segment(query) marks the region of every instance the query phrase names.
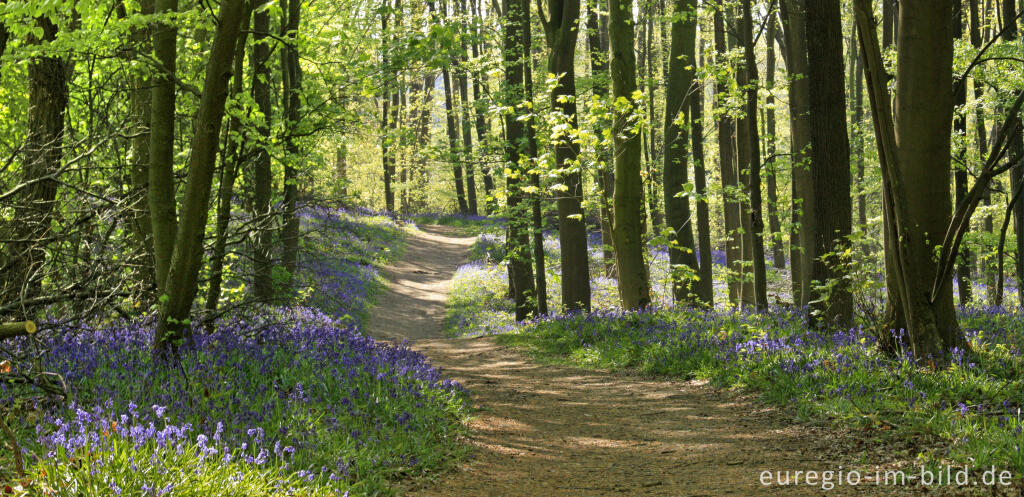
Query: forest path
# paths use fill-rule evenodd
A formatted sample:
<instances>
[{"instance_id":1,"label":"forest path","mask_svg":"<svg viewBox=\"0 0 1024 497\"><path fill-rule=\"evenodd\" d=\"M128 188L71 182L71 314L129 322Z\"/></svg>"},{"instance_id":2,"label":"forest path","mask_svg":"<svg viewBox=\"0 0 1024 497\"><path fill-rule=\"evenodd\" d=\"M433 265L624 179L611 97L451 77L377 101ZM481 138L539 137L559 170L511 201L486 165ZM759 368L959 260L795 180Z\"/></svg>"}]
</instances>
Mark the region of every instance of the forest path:
<instances>
[{"instance_id":1,"label":"forest path","mask_svg":"<svg viewBox=\"0 0 1024 497\"><path fill-rule=\"evenodd\" d=\"M470 390L474 407L479 410L469 424L473 455L455 471L404 489L404 494L422 496L627 496L821 495L821 486L765 487L758 481L762 470L837 470L854 466L833 459L851 453L849 437L830 430L794 425L776 411L735 393L719 391L700 383L645 379L631 375L540 364L511 349L498 346L492 338L445 339L440 334L448 283L457 266L465 262L471 238L460 238L454 228L427 226L407 243L404 260L384 270L392 285L379 301L368 328L371 335L392 340L410 339L412 347L426 354L447 378L456 379ZM830 495L892 494L893 489L865 481L858 487L835 487Z\"/></svg>"}]
</instances>

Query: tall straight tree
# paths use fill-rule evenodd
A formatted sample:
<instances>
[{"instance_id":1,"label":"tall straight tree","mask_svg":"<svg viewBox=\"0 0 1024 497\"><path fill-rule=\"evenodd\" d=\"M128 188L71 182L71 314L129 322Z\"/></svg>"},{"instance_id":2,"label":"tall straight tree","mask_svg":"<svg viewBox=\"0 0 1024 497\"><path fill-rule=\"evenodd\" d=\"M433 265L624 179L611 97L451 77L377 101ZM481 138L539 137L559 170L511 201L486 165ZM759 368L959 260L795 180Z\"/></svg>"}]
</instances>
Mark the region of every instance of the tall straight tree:
<instances>
[{"instance_id":1,"label":"tall straight tree","mask_svg":"<svg viewBox=\"0 0 1024 497\"><path fill-rule=\"evenodd\" d=\"M535 290L530 257L529 206L524 200L523 192L525 173L523 165L528 157L529 143L526 133L526 125L523 116L528 111L524 104L528 97L525 91L525 75L530 60L527 56L529 35L524 31L529 29L530 0L503 0L503 11L505 15L503 26L503 59L507 100L506 105L516 110L505 115L505 135L506 184L508 224L506 242L509 261L509 283L515 306L516 320L523 320L530 316L535 308L532 302Z\"/></svg>"},{"instance_id":2,"label":"tall straight tree","mask_svg":"<svg viewBox=\"0 0 1024 497\"><path fill-rule=\"evenodd\" d=\"M389 35L389 21L392 9L389 0L384 0L381 11L381 70L387 80L381 101L381 152L385 208L389 212L393 212L395 207L394 182L394 151L391 142L397 137L391 132L394 119L392 101L394 73L390 61L390 52L393 41L393 36Z\"/></svg>"},{"instance_id":3,"label":"tall straight tree","mask_svg":"<svg viewBox=\"0 0 1024 497\"><path fill-rule=\"evenodd\" d=\"M970 303L972 299L972 278L969 251L965 245L958 256L957 275L959 299L962 304ZM967 151L966 141L963 146L958 146L956 152L958 165L954 168L954 186L956 206L961 206L965 201L968 190ZM962 2L955 1L953 7L953 32L954 40L962 37L964 33L963 13ZM961 136L967 136L967 117L966 112L957 112L954 121L954 132ZM954 103L957 108L963 108L966 104L966 82L957 83L954 95Z\"/></svg>"},{"instance_id":4,"label":"tall straight tree","mask_svg":"<svg viewBox=\"0 0 1024 497\"><path fill-rule=\"evenodd\" d=\"M750 199L747 213L750 229L749 233L751 250L747 259L752 261L753 283L753 300L757 310L767 310L766 272L764 250L762 203L760 171L761 172L758 121L758 91L759 83L756 79L758 72L754 51L755 50L752 23L751 0L743 0L740 27L744 49L744 58L745 70L737 74L744 79L740 84L745 89L746 103L744 116L739 125L746 127L747 143L739 146L746 151L747 164L740 164L747 169L747 193Z\"/></svg>"},{"instance_id":5,"label":"tall straight tree","mask_svg":"<svg viewBox=\"0 0 1024 497\"><path fill-rule=\"evenodd\" d=\"M544 200L541 188L541 181L539 168L531 167L530 182L535 192L531 199L533 255L535 277L536 303L538 314L545 315L549 314L547 292L546 265L543 241L544 236L543 231L544 222L542 214L542 208ZM533 55L532 26L529 15L523 17L523 25L521 29L521 47L524 64L523 70L524 104L528 104L530 108L534 108L533 63ZM538 146L534 122L535 116L531 115L529 119L524 122L524 130L527 143L528 160L530 164L534 164L538 156Z\"/></svg>"},{"instance_id":6,"label":"tall straight tree","mask_svg":"<svg viewBox=\"0 0 1024 497\"><path fill-rule=\"evenodd\" d=\"M256 133L259 138L252 163L251 182L253 191L252 204L253 216L256 221L253 251L253 288L255 299L268 304L274 297L274 291L272 275L272 245L273 237L271 207L273 177L270 156L272 119L274 112L271 102L271 89L272 75L270 63L271 50L270 23L270 11L265 8L257 8L253 15L253 42L251 62L252 68L252 96L261 117L257 125Z\"/></svg>"},{"instance_id":7,"label":"tall straight tree","mask_svg":"<svg viewBox=\"0 0 1024 497\"><path fill-rule=\"evenodd\" d=\"M177 50L177 29L174 22L162 22L154 26L152 32L154 54L159 67L154 76L151 97L149 189L148 196L153 236L156 281L159 296L167 294L165 285L173 251L177 229L176 201L174 177L174 152ZM174 14L178 7L178 0L156 0L155 9L156 14Z\"/></svg>"},{"instance_id":8,"label":"tall straight tree","mask_svg":"<svg viewBox=\"0 0 1024 497\"><path fill-rule=\"evenodd\" d=\"M814 234L814 248L811 276L821 288L828 285L828 292L815 290L812 301L822 320L830 324L835 323L844 326L852 322L853 303L843 263L844 251L848 247L852 221L852 207L850 191L849 144L846 123L845 85L840 0L816 0L806 2L806 33L807 39L811 137L811 175L816 197L813 214Z\"/></svg>"},{"instance_id":9,"label":"tall straight tree","mask_svg":"<svg viewBox=\"0 0 1024 497\"><path fill-rule=\"evenodd\" d=\"M632 0L609 0L609 37L611 52L610 66L611 72L612 95L615 100L613 125L615 174L613 238L618 272L618 287L623 307L627 309L644 308L651 302L648 269L644 259L643 228L642 224L644 192L641 174L641 134L639 129L635 129L633 95L636 90L636 62L634 50L635 35L632 17Z\"/></svg>"},{"instance_id":10,"label":"tall straight tree","mask_svg":"<svg viewBox=\"0 0 1024 497\"><path fill-rule=\"evenodd\" d=\"M446 127L448 143L448 156L447 161L451 163L458 209L460 213L467 214L469 209L466 197L461 154L459 152L459 131L456 112L454 108L452 79L450 67L451 63L451 56L442 68L442 76L444 88ZM434 1L428 0L427 5L434 23L441 22L435 10ZM446 4L442 3L441 7L443 15L447 15Z\"/></svg>"},{"instance_id":11,"label":"tall straight tree","mask_svg":"<svg viewBox=\"0 0 1024 497\"><path fill-rule=\"evenodd\" d=\"M476 187L472 137L471 104L469 99L468 82L469 70L466 55L469 51L469 36L461 36L462 43L460 52L456 59L458 64L457 75L457 83L459 88L461 129L463 142L463 154L465 166L465 179L467 191L467 198L469 214L478 215L478 204ZM467 12L466 0L459 0L459 7L462 12ZM468 30L467 24L461 24L463 30Z\"/></svg>"},{"instance_id":12,"label":"tall straight tree","mask_svg":"<svg viewBox=\"0 0 1024 497\"><path fill-rule=\"evenodd\" d=\"M598 0L591 0L588 4L587 28L588 34L589 58L594 98L599 102L606 102L608 94L608 65L609 49L607 12L600 12ZM605 270L606 276L614 276L615 270L614 253L612 249L612 211L611 207L614 182L612 150L608 147L600 147L597 151L597 162L596 181L599 191L599 201L600 222ZM600 119L594 134L600 136L611 124L605 119Z\"/></svg>"},{"instance_id":13,"label":"tall straight tree","mask_svg":"<svg viewBox=\"0 0 1024 497\"><path fill-rule=\"evenodd\" d=\"M906 330L911 352L920 360L941 360L952 347L970 348L958 326L950 278L938 278L937 263L934 256L950 224L952 204L949 185L950 171L950 136L953 111L953 85L951 67L953 55L952 0L903 0L900 5L895 96L895 109L891 109L882 59L875 32L870 3L866 0L855 0L855 12L866 63L866 74L885 188L889 194L882 197L887 214L885 228L888 232L886 266L887 280L897 284L887 286L889 311L879 333L884 339L896 330ZM893 340L883 340L883 347Z\"/></svg>"},{"instance_id":14,"label":"tall straight tree","mask_svg":"<svg viewBox=\"0 0 1024 497\"><path fill-rule=\"evenodd\" d=\"M296 164L301 158L296 137L300 133L302 74L297 43L297 36L300 24L301 0L281 0L282 11L287 13L284 32L287 42L282 51L282 98L284 105L285 128L284 143L286 155L284 162L283 181L283 204L281 237L282 243L282 263L287 275L286 288L291 292L293 279L297 270L300 227L297 214L298 204L298 168Z\"/></svg>"},{"instance_id":15,"label":"tall straight tree","mask_svg":"<svg viewBox=\"0 0 1024 497\"><path fill-rule=\"evenodd\" d=\"M811 261L813 253L814 227L811 218L814 208L814 190L808 166L811 138L809 114L810 110L806 29L806 14L804 8L804 0L780 0L780 7L785 43L785 60L789 83L790 145L791 165L792 225L790 252L793 284L794 305L807 306L811 295Z\"/></svg>"},{"instance_id":16,"label":"tall straight tree","mask_svg":"<svg viewBox=\"0 0 1024 497\"><path fill-rule=\"evenodd\" d=\"M690 118L691 130L691 142L694 166L694 180L697 199L696 209L697 213L699 276L697 291L699 300L709 307L714 305L712 254L709 211L707 195L704 143L703 112L704 104L704 89L702 85L696 87L691 102ZM697 57L699 64L702 68L704 64L703 57L699 54L703 53L703 40Z\"/></svg>"},{"instance_id":17,"label":"tall straight tree","mask_svg":"<svg viewBox=\"0 0 1024 497\"><path fill-rule=\"evenodd\" d=\"M1016 199L1011 207L1013 215L1013 224L1016 235L1015 266L1016 270L1015 279L1019 282L1024 282L1024 195L1020 194L1024 184L1024 156L1010 169L1011 198ZM1017 15L1017 2L1013 0L1002 0L1001 4L1002 24L1002 35L1004 40L1009 43L1015 42L1018 37ZM1010 147L1007 153L1011 157L1020 156L1024 150L1024 136L1021 132L1021 123L1018 119L1014 124L1017 129L1011 134ZM1024 304L1024 284L1018 284L1018 301Z\"/></svg>"},{"instance_id":18,"label":"tall straight tree","mask_svg":"<svg viewBox=\"0 0 1024 497\"><path fill-rule=\"evenodd\" d=\"M743 274L742 255L743 239L741 231L741 207L736 194L738 187L738 173L735 160L736 149L735 132L735 119L722 108L728 102L729 84L726 78L720 75L717 79L715 105L719 111L718 128L719 162L723 196L723 216L726 235L726 265L728 269L727 283L730 302L735 305L740 302ZM726 34L723 9L723 5L717 5L714 14L714 39L717 56L716 63L726 63L729 48L726 44Z\"/></svg>"},{"instance_id":19,"label":"tall straight tree","mask_svg":"<svg viewBox=\"0 0 1024 497\"><path fill-rule=\"evenodd\" d=\"M171 262L165 284L166 298L162 299L153 345L156 356L166 358L187 335L189 327L189 313L198 289L198 278L203 258L204 238L209 208L209 201L218 147L218 140L232 73L233 61L243 13L243 0L223 0L218 17L219 23L210 52L202 94L194 123L195 128L179 227L176 234Z\"/></svg>"},{"instance_id":20,"label":"tall straight tree","mask_svg":"<svg viewBox=\"0 0 1024 497\"><path fill-rule=\"evenodd\" d=\"M578 160L578 146L568 133L564 133L553 140L555 163L563 189L557 192L558 199L559 237L562 262L562 304L566 311L578 310L589 311L591 303L590 279L586 227L582 205L583 191L581 167ZM580 0L547 0L548 13L545 18L543 9L537 9L549 49L548 69L556 78L551 94L551 108L573 129L578 128L575 77L575 49L577 40L580 11Z\"/></svg>"},{"instance_id":21,"label":"tall straight tree","mask_svg":"<svg viewBox=\"0 0 1024 497\"><path fill-rule=\"evenodd\" d=\"M680 125L685 119L697 91L693 85L695 65L695 51L697 16L697 0L675 0L673 20L665 104L664 136L664 198L667 224L673 235L670 243L669 260L674 273L678 272L675 268L685 266L690 274L673 277L673 295L675 300L695 302L697 292L692 277L698 277L699 267L694 245L693 226L688 192L684 190L684 185L688 185L688 171L687 157L689 138L684 127Z\"/></svg>"},{"instance_id":22,"label":"tall straight tree","mask_svg":"<svg viewBox=\"0 0 1024 497\"><path fill-rule=\"evenodd\" d=\"M785 268L785 257L780 225L776 162L777 147L775 102L774 93L776 63L775 42L777 27L775 12L770 10L769 17L766 21L767 25L765 38L766 50L765 86L768 90L764 108L765 150L766 191L768 199L767 209L770 243L772 254L773 268L780 269Z\"/></svg>"}]
</instances>

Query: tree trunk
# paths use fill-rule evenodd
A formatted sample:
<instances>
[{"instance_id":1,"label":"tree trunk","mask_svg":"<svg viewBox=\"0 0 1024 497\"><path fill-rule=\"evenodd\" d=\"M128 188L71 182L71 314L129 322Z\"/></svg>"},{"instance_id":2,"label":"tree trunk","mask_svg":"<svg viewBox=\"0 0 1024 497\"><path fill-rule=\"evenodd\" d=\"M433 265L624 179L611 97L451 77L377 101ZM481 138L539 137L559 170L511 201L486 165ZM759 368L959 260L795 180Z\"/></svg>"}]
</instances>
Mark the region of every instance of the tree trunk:
<instances>
[{"instance_id":1,"label":"tree trunk","mask_svg":"<svg viewBox=\"0 0 1024 497\"><path fill-rule=\"evenodd\" d=\"M776 160L777 149L775 102L774 95L776 62L775 45L775 36L777 25L774 18L775 14L771 12L772 18L767 21L768 25L765 41L766 45L766 58L765 87L769 90L765 103L765 119L764 125L766 137L765 163L768 202L767 211L769 223L769 233L773 264L774 268L782 270L785 266L785 254L781 231L778 200Z\"/></svg>"},{"instance_id":2,"label":"tree trunk","mask_svg":"<svg viewBox=\"0 0 1024 497\"><path fill-rule=\"evenodd\" d=\"M152 224L156 281L159 296L167 295L166 283L177 231L176 201L174 175L174 153L176 84L177 28L172 22L154 25L152 38L155 58L160 66L154 73L152 87L149 182L148 200ZM156 0L154 5L156 14L174 14L178 7L178 0Z\"/></svg>"},{"instance_id":3,"label":"tree trunk","mask_svg":"<svg viewBox=\"0 0 1024 497\"><path fill-rule=\"evenodd\" d=\"M934 255L950 223L951 202L949 188L950 164L950 137L953 106L951 63L953 52L951 15L952 0L903 0L900 10L896 82L895 112L890 110L881 58L874 33L870 7L865 0L856 0L855 9L866 61L873 116L887 194L883 198L887 211L887 271L896 284L887 288L893 311L879 331L882 346L893 352L899 351L897 340L886 339L893 330L907 330L910 352L920 361L941 360L952 347L970 348L959 329L953 303L951 283L947 278L934 293L932 287L937 273Z\"/></svg>"},{"instance_id":4,"label":"tree trunk","mask_svg":"<svg viewBox=\"0 0 1024 497\"><path fill-rule=\"evenodd\" d=\"M242 0L223 0L218 17L220 20L210 53L205 81L195 122L195 130L181 215L181 223L176 235L171 263L166 281L166 298L162 300L154 341L154 349L157 357L167 358L187 336L189 312L198 289L198 274L202 265L204 236L209 208L209 201L222 119L232 70L235 47L239 35L242 13Z\"/></svg>"},{"instance_id":5,"label":"tree trunk","mask_svg":"<svg viewBox=\"0 0 1024 497\"><path fill-rule=\"evenodd\" d=\"M539 172L534 172L530 177L531 184L536 192L532 197L531 207L532 213L532 233L537 311L540 316L549 314L546 274L546 266L543 242L544 241L542 208L543 204L543 194L541 188L541 181ZM522 38L521 46L523 51L521 55L524 59L524 97L530 104L531 108L535 108L534 103L533 71L531 54L532 40L532 26L528 15L522 19L523 25L520 30ZM524 122L528 151L529 164L535 164L538 154L538 146L536 138L536 129L531 119Z\"/></svg>"},{"instance_id":6,"label":"tree trunk","mask_svg":"<svg viewBox=\"0 0 1024 497\"><path fill-rule=\"evenodd\" d=\"M697 286L694 278L698 276L699 265L695 251L689 192L684 190L684 185L688 185L687 145L689 140L683 124L696 92L693 83L695 67L695 48L697 19L697 0L676 0L672 28L670 59L667 80L664 121L664 199L667 225L672 233L669 244L669 260L673 275L673 296L675 301L693 303L697 300ZM686 274L678 275L681 265L687 268Z\"/></svg>"},{"instance_id":7,"label":"tree trunk","mask_svg":"<svg viewBox=\"0 0 1024 497\"><path fill-rule=\"evenodd\" d=\"M746 70L737 74L745 80L737 81L745 88L746 98L745 115L741 122L741 126L746 126L747 131L746 135L748 142L745 148L747 152L747 162L745 167L748 171L747 191L750 199L747 213L750 227L749 234L751 250L747 259L752 261L753 283L753 301L757 309L762 311L767 310L766 270L764 252L762 202L760 173L761 167L757 115L758 91L759 83L755 80L750 82L749 77L757 77L758 71L754 51L754 43L750 0L743 0L742 7L741 31L744 48Z\"/></svg>"},{"instance_id":8,"label":"tree trunk","mask_svg":"<svg viewBox=\"0 0 1024 497\"><path fill-rule=\"evenodd\" d=\"M721 111L718 120L718 134L720 173L722 183L724 219L726 238L726 259L729 300L734 305L738 305L741 297L743 274L742 254L743 240L741 232L741 208L735 194L738 187L738 173L735 161L735 121L727 112ZM725 61L728 50L725 39L725 31L724 16L720 9L716 9L714 15L714 40L719 62ZM728 83L720 78L717 83L715 105L720 109L727 103Z\"/></svg>"},{"instance_id":9,"label":"tree trunk","mask_svg":"<svg viewBox=\"0 0 1024 497\"><path fill-rule=\"evenodd\" d=\"M273 179L270 154L272 122L274 111L271 105L271 93L270 86L272 78L270 63L270 22L269 11L265 9L255 9L253 16L252 83L252 95L257 108L262 115L262 120L257 126L257 133L260 137L252 167L253 209L253 216L256 221L253 248L253 290L255 299L264 303L270 303L274 297L274 288L272 274L273 263L271 255L273 237L271 207L272 185Z\"/></svg>"},{"instance_id":10,"label":"tree trunk","mask_svg":"<svg viewBox=\"0 0 1024 497\"><path fill-rule=\"evenodd\" d=\"M388 34L390 11L390 0L384 0L381 12L381 60L382 72L387 81L383 82L385 87L381 104L381 152L385 210L393 213L395 207L393 185L393 170L394 152L392 148L392 143L396 136L392 131L392 94L394 90L392 86L397 78L395 72L390 63L390 44L394 42L394 37Z\"/></svg>"},{"instance_id":11,"label":"tree trunk","mask_svg":"<svg viewBox=\"0 0 1024 497\"><path fill-rule=\"evenodd\" d=\"M214 245L210 260L210 279L204 309L209 317L217 310L221 295L224 261L226 253L227 239L235 181L243 159L243 139L241 122L237 115L232 115L226 134L227 149L221 154L221 170L219 179L218 198ZM252 8L251 2L246 1L243 8L241 32L236 45L231 93L234 98L238 98L242 93L244 86L244 64L247 35ZM207 324L207 329L211 331L214 323L211 319Z\"/></svg>"},{"instance_id":12,"label":"tree trunk","mask_svg":"<svg viewBox=\"0 0 1024 497\"><path fill-rule=\"evenodd\" d=\"M1019 194L1024 180L1024 136L1021 132L1021 120L1014 120L1015 131L1011 135L1009 146L1006 153L1007 157L1019 157L1018 162L1010 169L1011 197L1016 199L1012 206L1014 231L1016 235L1015 266L1016 270L1015 277L1018 294L1018 305L1024 305L1024 261L1024 196ZM1018 36L1016 0L1002 0L1002 27L1003 39L1008 43L1014 43Z\"/></svg>"},{"instance_id":13,"label":"tree trunk","mask_svg":"<svg viewBox=\"0 0 1024 497\"><path fill-rule=\"evenodd\" d=\"M530 259L530 250L528 206L524 201L522 188L525 172L524 168L528 147L525 131L526 125L523 120L519 104L525 100L525 70L530 60L524 56L528 46L522 42L529 37L522 31L529 28L529 0L503 0L503 9L505 13L503 54L505 69L505 80L508 98L507 105L518 110L505 116L505 148L506 168L507 212L508 224L506 241L509 264L509 283L514 302L517 321L527 319L535 309L533 302L534 283Z\"/></svg>"},{"instance_id":14,"label":"tree trunk","mask_svg":"<svg viewBox=\"0 0 1024 497\"><path fill-rule=\"evenodd\" d=\"M576 163L579 155L578 145L566 134L555 139L553 144L556 169L561 170L560 179L566 190L558 192L557 200L562 273L561 277L562 305L565 311L590 311L591 295L586 226L582 203L582 175ZM548 60L549 71L556 75L557 81L551 92L551 108L559 113L572 129L578 128L575 79L575 50L580 9L579 0L548 0L549 19L543 20L547 42L550 50Z\"/></svg>"},{"instance_id":15,"label":"tree trunk","mask_svg":"<svg viewBox=\"0 0 1024 497\"><path fill-rule=\"evenodd\" d=\"M699 275L697 290L699 300L710 308L714 305L713 276L713 264L708 201L707 196L706 176L704 152L703 112L704 102L704 86L698 86L691 101L690 119L691 127L691 142L694 165L695 189L697 196L697 212ZM699 66L703 67L704 61L702 56L698 55ZM704 51L703 41L701 41L700 54Z\"/></svg>"},{"instance_id":16,"label":"tree trunk","mask_svg":"<svg viewBox=\"0 0 1024 497\"><path fill-rule=\"evenodd\" d=\"M807 35L811 138L811 173L816 199L813 213L814 235L814 257L811 267L811 278L819 287L827 285L828 290L812 291L812 307L817 311L815 319L845 327L852 323L853 302L847 279L846 260L852 221L852 208L850 191L849 146L846 124L845 85L840 0L807 1Z\"/></svg>"},{"instance_id":17,"label":"tree trunk","mask_svg":"<svg viewBox=\"0 0 1024 497\"><path fill-rule=\"evenodd\" d=\"M641 223L644 193L641 175L641 149L640 134L627 129L630 116L633 112L632 106L623 109L616 105L613 125L615 174L613 238L618 272L620 298L625 309L645 308L651 302L648 270L644 260L643 232ZM636 89L636 64L634 50L634 31L632 19L632 0L610 0L609 30L612 95L615 100L625 99L631 103Z\"/></svg>"},{"instance_id":18,"label":"tree trunk","mask_svg":"<svg viewBox=\"0 0 1024 497\"><path fill-rule=\"evenodd\" d=\"M289 292L293 290L293 279L297 271L300 224L297 216L298 202L298 170L296 162L301 160L298 145L295 137L299 131L302 79L297 43L297 33L299 28L301 0L281 0L283 10L287 13L286 38L289 42L283 47L282 56L283 87L282 96L284 100L286 124L285 129L285 149L283 199L284 206L281 235L282 245L282 264L286 272L287 279L285 287Z\"/></svg>"},{"instance_id":19,"label":"tree trunk","mask_svg":"<svg viewBox=\"0 0 1024 497\"><path fill-rule=\"evenodd\" d=\"M791 133L792 221L794 226L791 236L791 258L794 304L798 306L808 306L811 294L811 261L813 257L814 227L811 218L814 208L814 190L809 169L811 134L809 115L810 111L806 35L806 13L804 9L804 0L781 0L780 4L784 33L787 70L789 81L789 104Z\"/></svg>"},{"instance_id":20,"label":"tree trunk","mask_svg":"<svg viewBox=\"0 0 1024 497\"><path fill-rule=\"evenodd\" d=\"M4 244L8 259L1 278L0 303L24 302L38 295L45 277L43 267L47 255L45 238L50 234L52 214L56 206L56 196L59 183L56 176L60 173L62 163L65 116L69 101L68 85L70 68L66 60L58 57L44 56L31 59L28 65L28 82L29 104L27 120L28 131L23 151L22 182L30 185L22 191L11 222L13 238L20 241ZM55 41L59 28L47 16L36 18L36 26L42 30L42 39L30 35L29 44ZM26 307L26 318L31 318L33 309Z\"/></svg>"},{"instance_id":21,"label":"tree trunk","mask_svg":"<svg viewBox=\"0 0 1024 497\"><path fill-rule=\"evenodd\" d=\"M449 68L444 66L442 74L445 90L445 100L446 118L449 152L448 160L452 165L458 209L461 214L468 214L469 208L466 198L463 174L462 159L458 143L458 128L456 112L453 106L452 80Z\"/></svg>"},{"instance_id":22,"label":"tree trunk","mask_svg":"<svg viewBox=\"0 0 1024 497\"><path fill-rule=\"evenodd\" d=\"M484 147L490 130L489 122L486 117L487 107L482 89L484 78L484 73L478 70L473 75L473 111L474 115L478 149L482 157L486 151ZM484 202L484 212L489 215L493 213L494 207L494 200L493 195L494 185L490 165L481 165L481 171L483 179L485 197ZM482 42L472 42L472 55L475 60L479 59L486 50L486 46L482 46ZM471 4L474 17L482 23L483 19L480 12L479 0L472 0ZM482 35L478 25L473 29L478 40L486 40Z\"/></svg>"},{"instance_id":23,"label":"tree trunk","mask_svg":"<svg viewBox=\"0 0 1024 497\"><path fill-rule=\"evenodd\" d=\"M972 301L972 277L970 267L970 254L967 246L963 245L958 256L958 262L956 270L959 297L961 305L966 305ZM968 178L966 158L967 146L957 148L955 152L958 158L954 173L954 186L956 207L962 206L968 190ZM960 39L964 33L963 14L962 3L958 0L953 4L953 33L954 39ZM967 137L967 117L965 112L961 111L956 113L954 121L954 131L959 135ZM961 110L966 103L966 84L958 84L954 96L954 105Z\"/></svg>"},{"instance_id":24,"label":"tree trunk","mask_svg":"<svg viewBox=\"0 0 1024 497\"><path fill-rule=\"evenodd\" d=\"M975 121L976 143L978 151L978 156L982 161L988 155L987 146L987 132L982 105L975 105ZM968 0L970 20L970 39L973 47L977 50L982 49L981 29L978 8L978 0ZM996 288L995 276L990 262L982 258L980 270L983 275L990 299L995 296ZM973 83L974 100L979 101L984 98L984 87L975 79ZM983 230L990 235L993 235L993 217L987 213L983 218ZM987 190L983 201L986 206L991 204L990 194Z\"/></svg>"},{"instance_id":25,"label":"tree trunk","mask_svg":"<svg viewBox=\"0 0 1024 497\"><path fill-rule=\"evenodd\" d=\"M459 89L459 96L461 104L461 129L464 148L463 155L465 162L465 176L469 214L478 215L478 205L475 178L475 158L473 154L472 133L472 124L470 116L470 109L471 103L469 99L468 82L468 65L464 55L459 55L457 59L459 66L457 70L457 82ZM461 54L468 53L469 49L466 41L467 37L462 36ZM459 0L460 11L467 12L465 0ZM468 30L467 26L461 25L462 30Z\"/></svg>"},{"instance_id":26,"label":"tree trunk","mask_svg":"<svg viewBox=\"0 0 1024 497\"><path fill-rule=\"evenodd\" d=\"M602 253L606 276L615 277L615 260L612 237L612 212L611 207L614 182L612 149L602 145L596 152L596 181L599 191L599 203L601 238L603 248ZM608 67L609 47L607 14L599 12L595 5L589 5L587 24L591 75L593 82L592 91L599 101L606 102L608 94ZM611 123L602 118L597 124L596 135L601 136L603 130L609 128Z\"/></svg>"},{"instance_id":27,"label":"tree trunk","mask_svg":"<svg viewBox=\"0 0 1024 497\"><path fill-rule=\"evenodd\" d=\"M133 136L130 143L131 169L131 181L134 193L138 195L137 202L132 207L132 229L136 239L143 266L139 274L148 288L154 287L156 282L153 254L152 222L149 214L148 195L148 186L150 158L151 81L150 75L143 73L137 73L132 76L129 98L129 106L133 124ZM129 33L134 47L132 55L137 61L139 53L149 53L152 49L150 29L146 26L134 27ZM154 10L154 0L142 0L139 5L141 15L152 15Z\"/></svg>"}]
</instances>

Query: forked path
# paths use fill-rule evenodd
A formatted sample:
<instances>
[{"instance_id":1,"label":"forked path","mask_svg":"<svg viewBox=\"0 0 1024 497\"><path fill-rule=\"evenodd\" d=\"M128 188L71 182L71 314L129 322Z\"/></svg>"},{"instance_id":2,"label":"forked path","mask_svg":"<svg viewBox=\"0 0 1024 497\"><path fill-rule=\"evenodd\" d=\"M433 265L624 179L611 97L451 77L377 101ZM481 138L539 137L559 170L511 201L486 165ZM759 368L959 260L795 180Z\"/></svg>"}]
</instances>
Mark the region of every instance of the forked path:
<instances>
[{"instance_id":1,"label":"forked path","mask_svg":"<svg viewBox=\"0 0 1024 497\"><path fill-rule=\"evenodd\" d=\"M837 470L846 466L835 454L850 453L849 438L832 431L793 425L777 412L730 392L722 392L695 382L651 380L628 375L539 364L488 339L444 339L440 332L448 284L457 266L465 262L471 238L459 238L451 227L427 226L408 242L404 260L385 270L391 284L377 305L369 329L374 336L395 340L408 339L449 376L469 388L477 414L470 423L470 443L476 447L471 457L454 471L406 492L423 496L595 496L618 495L699 496L742 495L821 495L821 486L766 488L759 481L762 470ZM836 495L892 494L892 490L865 480L859 488L837 487L828 493Z\"/></svg>"}]
</instances>

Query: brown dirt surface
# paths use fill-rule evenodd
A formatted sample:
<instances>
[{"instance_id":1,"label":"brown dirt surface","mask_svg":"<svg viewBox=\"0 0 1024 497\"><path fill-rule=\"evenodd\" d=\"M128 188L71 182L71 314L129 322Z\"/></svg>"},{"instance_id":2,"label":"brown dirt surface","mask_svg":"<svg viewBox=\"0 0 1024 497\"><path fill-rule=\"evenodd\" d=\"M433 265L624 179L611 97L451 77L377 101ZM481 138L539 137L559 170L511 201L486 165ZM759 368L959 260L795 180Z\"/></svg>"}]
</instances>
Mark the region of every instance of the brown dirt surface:
<instances>
[{"instance_id":1,"label":"brown dirt surface","mask_svg":"<svg viewBox=\"0 0 1024 497\"><path fill-rule=\"evenodd\" d=\"M448 282L458 265L464 263L471 238L460 237L454 228L426 226L408 242L404 260L385 271L392 284L379 301L369 328L371 335L392 340L408 339L449 376L468 388L477 413L469 423L469 442L476 450L451 472L430 480L407 482L401 490L413 496L618 496L879 495L973 495L982 488L924 488L912 485L901 488L876 484L875 471L905 466L909 475L918 473L907 463L920 447L874 441L879 433L795 424L789 414L758 402L753 396L715 389L700 382L672 381L538 363L511 349L500 347L492 338L446 339L440 333ZM827 492L822 489L820 473L816 485L763 486L759 479L762 471L848 471L853 468L862 476L859 486L839 485ZM1011 495L986 488L978 495Z\"/></svg>"}]
</instances>

